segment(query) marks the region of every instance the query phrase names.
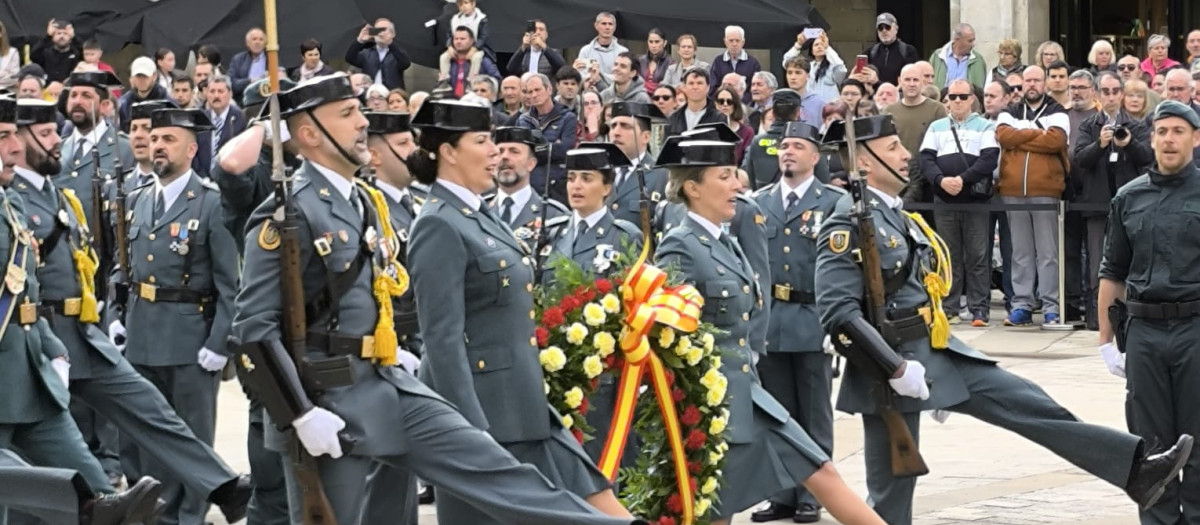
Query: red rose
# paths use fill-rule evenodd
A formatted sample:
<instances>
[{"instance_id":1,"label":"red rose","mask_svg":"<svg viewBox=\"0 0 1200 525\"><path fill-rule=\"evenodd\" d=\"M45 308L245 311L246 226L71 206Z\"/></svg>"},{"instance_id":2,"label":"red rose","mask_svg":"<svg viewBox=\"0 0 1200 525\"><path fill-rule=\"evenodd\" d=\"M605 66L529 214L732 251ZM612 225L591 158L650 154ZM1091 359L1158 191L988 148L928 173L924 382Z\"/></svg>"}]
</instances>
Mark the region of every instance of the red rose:
<instances>
[{"instance_id":1,"label":"red rose","mask_svg":"<svg viewBox=\"0 0 1200 525\"><path fill-rule=\"evenodd\" d=\"M700 421L702 416L699 410L693 405L689 405L683 412L679 419L682 424L689 427L695 427Z\"/></svg>"},{"instance_id":2,"label":"red rose","mask_svg":"<svg viewBox=\"0 0 1200 525\"><path fill-rule=\"evenodd\" d=\"M589 302L596 298L596 293L594 289L588 288L584 288L581 295L583 297L585 302Z\"/></svg>"},{"instance_id":3,"label":"red rose","mask_svg":"<svg viewBox=\"0 0 1200 525\"><path fill-rule=\"evenodd\" d=\"M566 312L571 312L580 307L580 302L573 296L569 295L564 297L560 303L560 307Z\"/></svg>"},{"instance_id":4,"label":"red rose","mask_svg":"<svg viewBox=\"0 0 1200 525\"><path fill-rule=\"evenodd\" d=\"M670 370L666 370L665 373L666 378L668 385L672 385L673 386L675 381L675 377L674 372Z\"/></svg>"},{"instance_id":5,"label":"red rose","mask_svg":"<svg viewBox=\"0 0 1200 525\"><path fill-rule=\"evenodd\" d=\"M595 287L598 292L602 294L607 294L612 291L613 287L612 282L607 279L601 278L595 281Z\"/></svg>"},{"instance_id":6,"label":"red rose","mask_svg":"<svg viewBox=\"0 0 1200 525\"><path fill-rule=\"evenodd\" d=\"M535 328L535 336L537 340L537 343L540 348L544 348L547 347L549 335L549 331L545 327L539 326Z\"/></svg>"},{"instance_id":7,"label":"red rose","mask_svg":"<svg viewBox=\"0 0 1200 525\"><path fill-rule=\"evenodd\" d=\"M559 307L548 307L543 313L542 322L545 327L549 329L553 329L561 325L565 319L563 310Z\"/></svg>"},{"instance_id":8,"label":"red rose","mask_svg":"<svg viewBox=\"0 0 1200 525\"><path fill-rule=\"evenodd\" d=\"M697 482L694 476L689 476L689 486L690 490L693 494L696 492L697 488Z\"/></svg>"},{"instance_id":9,"label":"red rose","mask_svg":"<svg viewBox=\"0 0 1200 525\"><path fill-rule=\"evenodd\" d=\"M686 397L686 393L682 389L678 388L674 388L672 391L672 397L673 401L678 402L676 403L683 401Z\"/></svg>"},{"instance_id":10,"label":"red rose","mask_svg":"<svg viewBox=\"0 0 1200 525\"><path fill-rule=\"evenodd\" d=\"M575 439L582 445L584 442L584 435L581 430L577 428L573 428L572 433Z\"/></svg>"},{"instance_id":11,"label":"red rose","mask_svg":"<svg viewBox=\"0 0 1200 525\"><path fill-rule=\"evenodd\" d=\"M681 496L677 493L672 493L668 498L666 502L666 506L667 510L671 512L676 514L681 513L683 509L682 500Z\"/></svg>"},{"instance_id":12,"label":"red rose","mask_svg":"<svg viewBox=\"0 0 1200 525\"><path fill-rule=\"evenodd\" d=\"M589 407L589 403L587 398L585 397L582 401L578 408L579 413L584 414L588 413Z\"/></svg>"},{"instance_id":13,"label":"red rose","mask_svg":"<svg viewBox=\"0 0 1200 525\"><path fill-rule=\"evenodd\" d=\"M704 433L697 429L693 429L688 435L685 444L685 448L689 450L698 450L703 447L706 441L707 437Z\"/></svg>"},{"instance_id":14,"label":"red rose","mask_svg":"<svg viewBox=\"0 0 1200 525\"><path fill-rule=\"evenodd\" d=\"M687 463L689 473L694 474L699 474L702 469L702 465L698 462L689 462Z\"/></svg>"},{"instance_id":15,"label":"red rose","mask_svg":"<svg viewBox=\"0 0 1200 525\"><path fill-rule=\"evenodd\" d=\"M599 383L599 378L594 378L589 382L591 390L596 391L594 390L598 389Z\"/></svg>"},{"instance_id":16,"label":"red rose","mask_svg":"<svg viewBox=\"0 0 1200 525\"><path fill-rule=\"evenodd\" d=\"M676 521L673 517L667 516L663 516L658 520L658 525L677 525Z\"/></svg>"},{"instance_id":17,"label":"red rose","mask_svg":"<svg viewBox=\"0 0 1200 525\"><path fill-rule=\"evenodd\" d=\"M611 354L604 358L604 363L605 367L609 369L613 368L616 362L616 354Z\"/></svg>"}]
</instances>

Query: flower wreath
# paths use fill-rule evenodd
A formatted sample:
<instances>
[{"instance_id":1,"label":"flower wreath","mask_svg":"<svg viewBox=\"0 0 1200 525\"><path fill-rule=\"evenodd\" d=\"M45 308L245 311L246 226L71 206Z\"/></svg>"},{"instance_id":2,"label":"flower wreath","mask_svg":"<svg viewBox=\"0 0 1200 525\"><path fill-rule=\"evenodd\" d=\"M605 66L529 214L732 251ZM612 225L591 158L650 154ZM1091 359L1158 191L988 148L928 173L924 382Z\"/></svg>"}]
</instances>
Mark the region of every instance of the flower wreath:
<instances>
[{"instance_id":1,"label":"flower wreath","mask_svg":"<svg viewBox=\"0 0 1200 525\"><path fill-rule=\"evenodd\" d=\"M619 471L621 498L631 512L660 525L709 524L709 511L716 502L727 444L723 437L728 421L727 380L720 371L721 359L714 343L717 328L698 320L702 299L689 285L667 285L678 280L673 271L655 268L633 253L618 253L608 268L611 278L597 278L566 257L557 257L548 264L555 283L539 290L539 322L536 332L547 397L562 416L564 424L580 443L593 439L605 440L605 452L598 466L615 480L628 431L636 431L641 441L636 466ZM588 400L597 389L600 375L606 372L617 375L618 397L610 436L596 436L587 416L591 407Z\"/></svg>"}]
</instances>

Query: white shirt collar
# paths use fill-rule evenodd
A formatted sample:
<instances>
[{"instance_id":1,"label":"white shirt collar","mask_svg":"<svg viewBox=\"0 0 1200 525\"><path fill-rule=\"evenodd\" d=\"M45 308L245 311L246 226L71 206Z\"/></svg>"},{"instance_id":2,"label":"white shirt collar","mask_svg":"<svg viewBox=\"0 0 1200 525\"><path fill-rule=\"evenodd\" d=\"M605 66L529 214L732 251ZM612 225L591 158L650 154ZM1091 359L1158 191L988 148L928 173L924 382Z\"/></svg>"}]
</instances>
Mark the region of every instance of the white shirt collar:
<instances>
[{"instance_id":1,"label":"white shirt collar","mask_svg":"<svg viewBox=\"0 0 1200 525\"><path fill-rule=\"evenodd\" d=\"M483 200L476 194L467 188L452 182L440 178L435 182L441 185L450 191L467 205L472 210L478 210Z\"/></svg>"},{"instance_id":2,"label":"white shirt collar","mask_svg":"<svg viewBox=\"0 0 1200 525\"><path fill-rule=\"evenodd\" d=\"M514 214L525 207L532 195L532 190L530 185L526 184L523 188L512 194L508 194L502 189L497 189L497 193L495 201L498 207L502 207L505 197L511 197L513 201L513 206Z\"/></svg>"},{"instance_id":3,"label":"white shirt collar","mask_svg":"<svg viewBox=\"0 0 1200 525\"><path fill-rule=\"evenodd\" d=\"M337 173L315 162L311 162L312 166L324 177L347 202L349 202L353 187L353 182Z\"/></svg>"},{"instance_id":4,"label":"white shirt collar","mask_svg":"<svg viewBox=\"0 0 1200 525\"><path fill-rule=\"evenodd\" d=\"M395 201L400 202L404 196L409 193L407 188L401 189L391 185L381 180L377 180L376 183L378 188Z\"/></svg>"},{"instance_id":5,"label":"white shirt collar","mask_svg":"<svg viewBox=\"0 0 1200 525\"><path fill-rule=\"evenodd\" d=\"M689 210L687 215L698 223L713 236L714 239L720 239L723 232L720 226L697 214Z\"/></svg>"},{"instance_id":6,"label":"white shirt collar","mask_svg":"<svg viewBox=\"0 0 1200 525\"><path fill-rule=\"evenodd\" d=\"M193 171L189 169L186 173L178 177L173 181L163 186L156 176L155 181L155 185L158 193L162 195L164 202L164 210L170 209L186 187L192 176Z\"/></svg>"},{"instance_id":7,"label":"white shirt collar","mask_svg":"<svg viewBox=\"0 0 1200 525\"><path fill-rule=\"evenodd\" d=\"M902 200L898 197L893 197L886 194L880 190L870 186L868 187L881 201L886 207L898 210L902 210Z\"/></svg>"},{"instance_id":8,"label":"white shirt collar","mask_svg":"<svg viewBox=\"0 0 1200 525\"><path fill-rule=\"evenodd\" d=\"M26 168L18 166L14 166L14 172L19 175L36 188L37 190L42 191L46 181L46 177Z\"/></svg>"},{"instance_id":9,"label":"white shirt collar","mask_svg":"<svg viewBox=\"0 0 1200 525\"><path fill-rule=\"evenodd\" d=\"M83 154L89 153L97 141L102 140L106 135L108 126L106 121L102 119L92 130L85 134L81 133L78 127L74 129L72 137L76 148L83 140L85 145L82 151Z\"/></svg>"},{"instance_id":10,"label":"white shirt collar","mask_svg":"<svg viewBox=\"0 0 1200 525\"><path fill-rule=\"evenodd\" d=\"M732 62L732 60L743 61L747 60L748 56L745 50L743 49L738 56L731 60L730 54L728 50L725 51L723 56L724 60L728 62Z\"/></svg>"},{"instance_id":11,"label":"white shirt collar","mask_svg":"<svg viewBox=\"0 0 1200 525\"><path fill-rule=\"evenodd\" d=\"M795 193L799 199L802 199L812 185L815 178L814 176L810 175L802 182L797 187L793 188L788 183L788 179L785 177L781 177L780 187L785 190L781 194L782 199L785 209L786 209L788 202L788 195Z\"/></svg>"},{"instance_id":12,"label":"white shirt collar","mask_svg":"<svg viewBox=\"0 0 1200 525\"><path fill-rule=\"evenodd\" d=\"M572 212L573 217L572 222L573 228L578 228L578 225L581 220L586 222L589 229L594 229L598 223L604 216L607 210L603 205L599 209L586 217L581 217L577 211Z\"/></svg>"}]
</instances>

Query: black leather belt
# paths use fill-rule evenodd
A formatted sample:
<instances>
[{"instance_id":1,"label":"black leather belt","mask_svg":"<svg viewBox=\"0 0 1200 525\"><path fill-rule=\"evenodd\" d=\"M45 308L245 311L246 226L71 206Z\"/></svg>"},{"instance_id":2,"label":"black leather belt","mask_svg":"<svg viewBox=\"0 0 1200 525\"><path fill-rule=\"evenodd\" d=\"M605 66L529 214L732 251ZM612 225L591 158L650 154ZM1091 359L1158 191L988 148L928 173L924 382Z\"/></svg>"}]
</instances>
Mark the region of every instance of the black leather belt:
<instances>
[{"instance_id":1,"label":"black leather belt","mask_svg":"<svg viewBox=\"0 0 1200 525\"><path fill-rule=\"evenodd\" d=\"M881 322L879 327L880 333L893 349L906 343L923 339L929 337L929 317L930 308L926 307L887 310L887 319Z\"/></svg>"},{"instance_id":2,"label":"black leather belt","mask_svg":"<svg viewBox=\"0 0 1200 525\"><path fill-rule=\"evenodd\" d=\"M374 336L361 336L357 337L317 331L308 331L307 336L307 344L311 348L323 351L333 356L348 356L359 358L373 354L374 342Z\"/></svg>"},{"instance_id":3,"label":"black leather belt","mask_svg":"<svg viewBox=\"0 0 1200 525\"><path fill-rule=\"evenodd\" d=\"M46 318L50 318L55 314L72 317L76 317L81 314L82 298L68 298L61 300L52 300L44 299L40 301L38 311L41 316Z\"/></svg>"},{"instance_id":4,"label":"black leather belt","mask_svg":"<svg viewBox=\"0 0 1200 525\"><path fill-rule=\"evenodd\" d=\"M800 290L792 287L791 283L775 283L772 288L773 292L772 295L775 300L788 303L811 304L815 304L815 294L811 291Z\"/></svg>"},{"instance_id":5,"label":"black leather belt","mask_svg":"<svg viewBox=\"0 0 1200 525\"><path fill-rule=\"evenodd\" d=\"M204 304L214 302L216 298L213 294L196 290L181 288L171 288L158 286L147 283L135 283L135 289L139 297L150 302L164 302Z\"/></svg>"},{"instance_id":6,"label":"black leather belt","mask_svg":"<svg viewBox=\"0 0 1200 525\"><path fill-rule=\"evenodd\" d=\"M1128 312L1131 317L1153 319L1174 319L1200 316L1200 300L1187 302L1175 303L1143 303L1132 301L1126 301Z\"/></svg>"}]
</instances>

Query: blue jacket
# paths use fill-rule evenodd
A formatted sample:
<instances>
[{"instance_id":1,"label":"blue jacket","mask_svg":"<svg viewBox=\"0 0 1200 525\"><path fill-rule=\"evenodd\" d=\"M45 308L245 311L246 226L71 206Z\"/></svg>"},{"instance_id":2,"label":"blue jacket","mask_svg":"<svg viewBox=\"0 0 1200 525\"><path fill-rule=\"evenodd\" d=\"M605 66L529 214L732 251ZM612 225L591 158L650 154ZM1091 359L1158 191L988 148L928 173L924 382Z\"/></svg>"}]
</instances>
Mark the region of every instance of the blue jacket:
<instances>
[{"instance_id":1,"label":"blue jacket","mask_svg":"<svg viewBox=\"0 0 1200 525\"><path fill-rule=\"evenodd\" d=\"M375 45L371 42L363 43L355 41L348 49L344 58L350 64L360 69L374 80L377 72L382 71L382 82L387 89L405 88L404 73L411 65L411 61L407 54L394 42L388 46L388 51L381 63Z\"/></svg>"},{"instance_id":2,"label":"blue jacket","mask_svg":"<svg viewBox=\"0 0 1200 525\"><path fill-rule=\"evenodd\" d=\"M545 138L551 145L549 168L546 163L544 156L539 154L539 163L531 174L531 183L536 192L543 192L548 169L552 180L560 187L557 191L561 194L565 191L565 161L567 151L575 147L578 120L576 115L561 104L555 103L551 111L544 115L538 115L535 108L531 108L519 114L516 121L516 126L524 128L541 130Z\"/></svg>"},{"instance_id":3,"label":"blue jacket","mask_svg":"<svg viewBox=\"0 0 1200 525\"><path fill-rule=\"evenodd\" d=\"M227 74L233 82L232 91L233 89L234 100L241 104L241 96L245 89L251 82L249 74L253 59L248 51L243 51L234 55L228 67Z\"/></svg>"},{"instance_id":4,"label":"blue jacket","mask_svg":"<svg viewBox=\"0 0 1200 525\"><path fill-rule=\"evenodd\" d=\"M746 53L746 60L739 60L735 67L726 59L727 51L713 58L710 70L709 91L709 97L715 99L716 91L721 87L724 76L730 73L738 73L746 79L748 86L753 75L762 69L760 64L753 56ZM750 103L750 93L748 88L743 95L743 103Z\"/></svg>"}]
</instances>

